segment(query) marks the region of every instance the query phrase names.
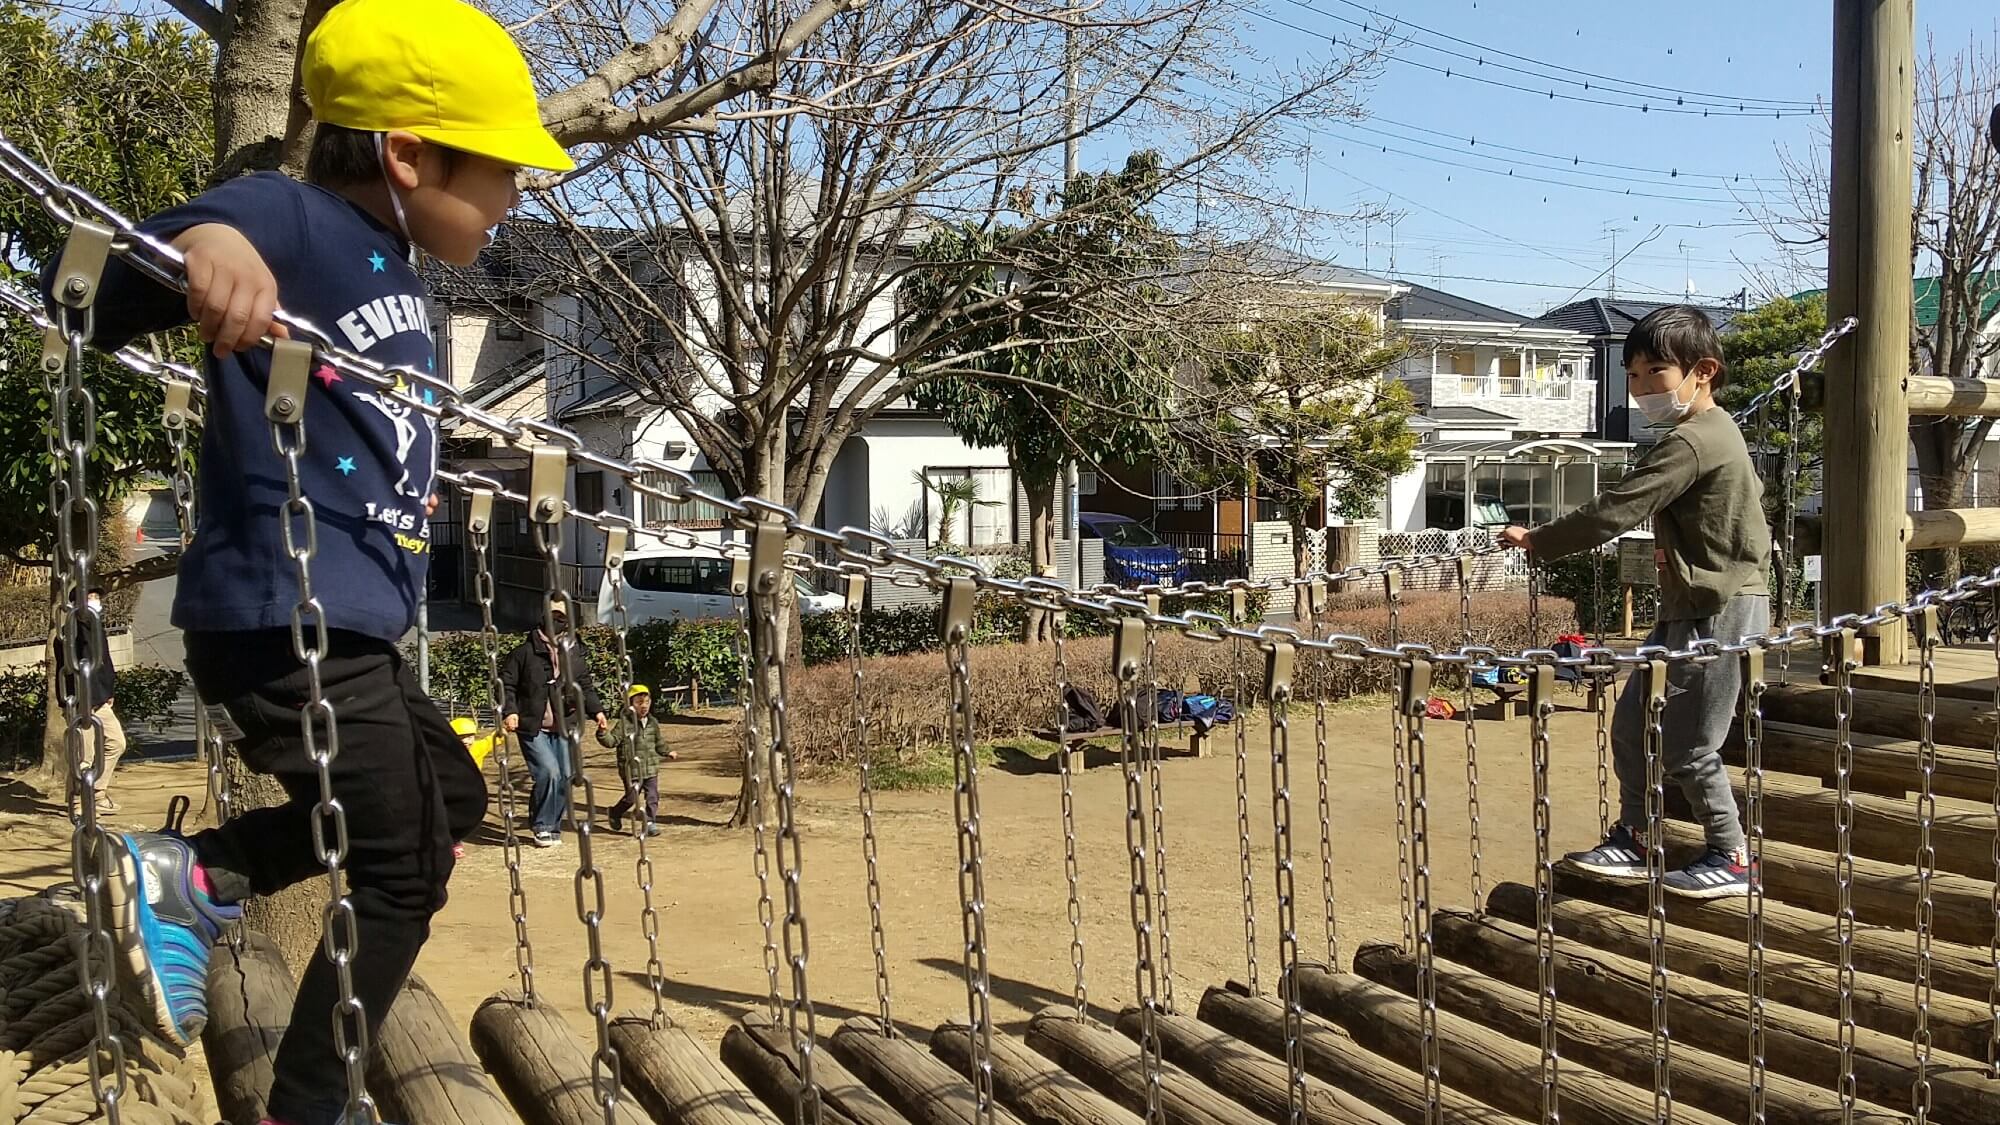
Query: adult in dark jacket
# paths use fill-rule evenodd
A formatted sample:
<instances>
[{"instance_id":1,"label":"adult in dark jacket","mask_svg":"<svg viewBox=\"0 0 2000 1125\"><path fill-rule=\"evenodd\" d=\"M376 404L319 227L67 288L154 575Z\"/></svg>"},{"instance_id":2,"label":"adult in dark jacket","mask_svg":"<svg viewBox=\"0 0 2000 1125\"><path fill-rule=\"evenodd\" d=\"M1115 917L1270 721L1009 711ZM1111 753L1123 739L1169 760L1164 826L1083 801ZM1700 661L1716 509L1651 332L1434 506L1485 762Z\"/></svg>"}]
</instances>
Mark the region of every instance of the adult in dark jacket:
<instances>
[{"instance_id":1,"label":"adult in dark jacket","mask_svg":"<svg viewBox=\"0 0 2000 1125\"><path fill-rule=\"evenodd\" d=\"M568 804L569 760L556 706L571 707L570 701L561 701L550 639L542 629L536 628L508 655L500 670L505 697L501 708L504 729L518 734L533 782L530 807L533 840L538 847L553 847L560 841L560 824ZM563 658L582 693L584 714L592 716L600 734L609 727L587 665L574 633L567 629L565 613L554 613L556 632L564 637ZM570 720L580 722L581 716L569 715Z\"/></svg>"},{"instance_id":2,"label":"adult in dark jacket","mask_svg":"<svg viewBox=\"0 0 2000 1125\"><path fill-rule=\"evenodd\" d=\"M104 732L104 760L96 784L95 798L100 812L117 813L119 806L108 793L112 775L127 746L125 734L113 706L117 680L102 616L103 589L92 587L77 615L79 649L93 662L88 682L90 704ZM68 677L64 638L59 632L55 639L53 657L58 679L58 693L49 702L47 737L59 743L66 737L67 721L60 699L74 691Z\"/></svg>"}]
</instances>

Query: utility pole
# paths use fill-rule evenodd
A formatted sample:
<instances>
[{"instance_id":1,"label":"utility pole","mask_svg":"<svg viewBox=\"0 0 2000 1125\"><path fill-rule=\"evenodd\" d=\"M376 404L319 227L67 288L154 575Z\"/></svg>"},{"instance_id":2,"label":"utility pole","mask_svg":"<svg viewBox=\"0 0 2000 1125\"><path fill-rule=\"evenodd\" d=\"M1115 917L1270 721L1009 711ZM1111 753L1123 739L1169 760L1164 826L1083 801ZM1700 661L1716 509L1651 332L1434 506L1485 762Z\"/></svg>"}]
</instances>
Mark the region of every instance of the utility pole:
<instances>
[{"instance_id":1,"label":"utility pole","mask_svg":"<svg viewBox=\"0 0 2000 1125\"><path fill-rule=\"evenodd\" d=\"M1618 247L1618 236L1624 229L1607 223L1604 229L1611 241L1610 264L1607 273L1607 284L1606 295L1608 300L1616 300L1617 267L1619 262Z\"/></svg>"},{"instance_id":2,"label":"utility pole","mask_svg":"<svg viewBox=\"0 0 2000 1125\"><path fill-rule=\"evenodd\" d=\"M1826 363L1825 444L1842 455L1829 459L1824 488L1824 599L1829 616L1871 612L1875 606L1904 599L1909 409L1902 385L1909 370L1911 278L1913 0L1834 0L1831 176L1829 194L1828 321L1857 316L1857 332L1831 352ZM1905 634L1900 620L1866 631L1860 657L1868 664L1898 664L1905 659Z\"/></svg>"}]
</instances>

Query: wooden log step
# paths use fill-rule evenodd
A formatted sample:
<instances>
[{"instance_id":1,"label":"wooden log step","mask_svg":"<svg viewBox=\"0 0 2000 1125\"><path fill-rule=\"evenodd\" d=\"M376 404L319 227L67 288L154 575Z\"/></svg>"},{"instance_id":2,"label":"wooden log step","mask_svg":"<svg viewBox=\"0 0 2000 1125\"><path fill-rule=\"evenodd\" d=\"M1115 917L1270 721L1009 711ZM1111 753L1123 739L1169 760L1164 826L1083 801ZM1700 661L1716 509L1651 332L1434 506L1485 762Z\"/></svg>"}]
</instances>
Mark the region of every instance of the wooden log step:
<instances>
[{"instance_id":1,"label":"wooden log step","mask_svg":"<svg viewBox=\"0 0 2000 1125\"><path fill-rule=\"evenodd\" d=\"M1222 1092L1272 1121L1287 1121L1289 1112L1289 1068L1285 1062L1237 1040L1221 1030L1188 1017L1163 1015L1155 1022L1164 1054L1214 1089ZM1307 1122L1318 1125L1396 1125L1396 1119L1360 1097L1315 1078L1306 1077L1304 1103ZM1142 1035L1141 1014L1135 1007L1122 1012L1117 1022L1120 1031L1136 1043Z\"/></svg>"},{"instance_id":2,"label":"wooden log step","mask_svg":"<svg viewBox=\"0 0 2000 1125\"><path fill-rule=\"evenodd\" d=\"M592 1049L584 1044L550 1000L539 996L532 1005L514 990L504 990L484 1000L471 1021L471 1043L479 1059L526 1125L606 1125L606 1113L594 1097L591 1064ZM620 1098L615 1120L622 1125L642 1125L648 1118L629 1095Z\"/></svg>"},{"instance_id":3,"label":"wooden log step","mask_svg":"<svg viewBox=\"0 0 2000 1125\"><path fill-rule=\"evenodd\" d=\"M1920 711L1918 698L1904 692L1855 690L1849 729L1858 732L1914 741L1920 737ZM1763 695L1762 712L1766 720L1821 728L1831 732L1836 726L1837 691L1833 687L1804 684L1771 685ZM1990 694L1983 702L1939 697L1936 703L1933 731L1937 743L1959 747L1992 750L1995 726L1993 702Z\"/></svg>"},{"instance_id":4,"label":"wooden log step","mask_svg":"<svg viewBox=\"0 0 2000 1125\"><path fill-rule=\"evenodd\" d=\"M1513 1115L1532 1120L1541 1118L1540 1051L1451 1012L1438 1012L1438 1061L1443 1082ZM1354 974L1334 974L1316 966L1301 966L1297 973L1302 1003L1311 1011L1348 1030L1362 1046L1412 1068L1421 1065L1420 1017L1416 1000ZM1652 1094L1590 1068L1575 1064L1563 1083L1562 1117L1571 1125L1625 1125L1654 1118ZM1683 1107L1674 1114L1679 1125L1719 1125L1724 1119L1693 1107Z\"/></svg>"},{"instance_id":5,"label":"wooden log step","mask_svg":"<svg viewBox=\"0 0 2000 1125\"><path fill-rule=\"evenodd\" d=\"M367 1084L385 1117L402 1125L504 1125L518 1120L479 1063L441 999L415 974L409 975L374 1038L367 1071Z\"/></svg>"},{"instance_id":6,"label":"wooden log step","mask_svg":"<svg viewBox=\"0 0 2000 1125\"><path fill-rule=\"evenodd\" d=\"M1938 654L1937 694L1941 697L1991 705L1994 701L1995 659L1990 645L1984 643L1964 646L1945 646ZM1914 663L1906 665L1862 667L1854 672L1853 681L1856 689L1916 695L1918 670Z\"/></svg>"},{"instance_id":7,"label":"wooden log step","mask_svg":"<svg viewBox=\"0 0 2000 1125\"><path fill-rule=\"evenodd\" d=\"M792 1122L801 1085L797 1059L788 1028L778 1025L762 1012L751 1012L725 1032L719 1052L722 1061L781 1121ZM820 1090L824 1121L844 1125L907 1125L901 1115L822 1047L813 1056L815 1084Z\"/></svg>"},{"instance_id":8,"label":"wooden log step","mask_svg":"<svg viewBox=\"0 0 2000 1125\"><path fill-rule=\"evenodd\" d=\"M716 1059L707 1048L669 1020L664 1027L655 1027L649 1014L632 1012L613 1020L610 1034L612 1045L619 1053L624 1085L655 1121L674 1122L678 1125L779 1125L780 1117L766 1110ZM825 1121L839 1120L834 1114L827 1114Z\"/></svg>"},{"instance_id":9,"label":"wooden log step","mask_svg":"<svg viewBox=\"0 0 2000 1125\"><path fill-rule=\"evenodd\" d=\"M1650 958L1650 941L1644 916L1599 903L1558 896L1550 910L1558 936L1610 953L1641 961ZM1711 983L1747 990L1748 960L1745 937L1719 935L1670 924L1665 947L1670 971ZM1765 998L1831 1019L1839 1013L1838 969L1815 958L1768 948L1763 962ZM1892 1036L1911 1037L1917 1024L1911 983L1874 973L1856 971L1851 996L1856 1022ZM1993 1026L1986 1004L1934 990L1929 1007L1929 1025L1937 1048L1974 1058L1983 1057ZM1505 883L1490 891L1486 905L1491 915L1530 928L1536 924L1535 892L1523 884Z\"/></svg>"},{"instance_id":10,"label":"wooden log step","mask_svg":"<svg viewBox=\"0 0 2000 1125\"><path fill-rule=\"evenodd\" d=\"M1405 1125L1427 1125L1426 1097L1422 1076L1360 1046L1345 1030L1306 1012L1301 1029L1305 1068L1315 1079L1361 1095ZM1204 996L1198 1013L1202 1020L1284 1061L1284 1011L1276 999L1213 987ZM1526 1125L1523 1121L1446 1085L1440 1089L1443 1120L1460 1125Z\"/></svg>"},{"instance_id":11,"label":"wooden log step","mask_svg":"<svg viewBox=\"0 0 2000 1125\"><path fill-rule=\"evenodd\" d=\"M1779 841L1767 841L1762 850L1762 867L1766 896L1831 915L1839 909L1834 857L1826 852ZM1990 941L1994 932L1993 883L1942 871L1933 876L1931 884L1935 936L1951 941L1979 945ZM1913 867L1856 857L1849 898L1859 920L1898 927L1911 925L1915 916L1918 879ZM1667 847L1693 853L1703 846L1703 835L1699 827L1669 820L1664 825Z\"/></svg>"},{"instance_id":12,"label":"wooden log step","mask_svg":"<svg viewBox=\"0 0 2000 1125\"><path fill-rule=\"evenodd\" d=\"M1651 1027L1652 993L1647 964L1559 939L1554 956L1558 999L1635 1026ZM1437 952L1517 987L1536 988L1538 966L1533 931L1493 918L1478 919L1454 911L1437 915ZM1742 1052L1748 1040L1748 999L1741 992L1683 976L1669 976L1669 1022L1676 1041L1730 1057ZM1840 1076L1837 1028L1833 1020L1767 1001L1765 1008L1766 1060L1770 1070L1830 1089ZM1908 1041L1859 1028L1855 1040L1855 1074L1858 1096L1884 1106L1900 1106L1908 1101L1915 1068ZM1969 1059L1939 1053L1931 1078L1938 1121L1990 1122L2000 1120L2000 1082L1975 1075L1984 1066Z\"/></svg>"},{"instance_id":13,"label":"wooden log step","mask_svg":"<svg viewBox=\"0 0 2000 1125\"><path fill-rule=\"evenodd\" d=\"M1650 1028L1636 1028L1562 1000L1559 986L1557 1012L1559 1090L1566 1095L1572 1080L1561 1071L1576 1062L1640 1088L1650 1090L1655 1076L1655 1053ZM1542 1024L1535 992L1496 980L1455 961L1440 959L1434 965L1439 1006L1539 1049ZM1732 1120L1747 1120L1751 1108L1749 1065L1743 1059L1690 1046L1676 1029L1670 1053L1669 1089L1677 1112L1689 1105ZM1844 1117L1837 1095L1779 1073L1767 1074L1765 1112L1769 1125L1840 1125ZM1354 972L1410 996L1419 995L1416 957L1395 946L1371 943L1357 952ZM1904 1117L1873 1106L1858 1106L1853 1120L1871 1125L1897 1125Z\"/></svg>"},{"instance_id":14,"label":"wooden log step","mask_svg":"<svg viewBox=\"0 0 2000 1125\"><path fill-rule=\"evenodd\" d=\"M1114 1031L1078 1021L1071 1007L1048 1007L1031 1019L1026 1038L1029 1045L1125 1108L1142 1116L1146 1114L1146 1075L1139 1045ZM1262 1125L1264 1119L1238 1102L1209 1087L1174 1064L1161 1061L1159 1098L1164 1117L1173 1125Z\"/></svg>"},{"instance_id":15,"label":"wooden log step","mask_svg":"<svg viewBox=\"0 0 2000 1125\"><path fill-rule=\"evenodd\" d=\"M1902 799L1918 787L1918 742L1856 734L1854 741L1854 770L1850 787L1855 791ZM1837 784L1834 769L1836 747L1833 732L1812 728L1770 725L1765 728L1762 759L1766 770L1819 778L1827 788ZM1995 771L1992 753L1955 747L1939 746L1933 791L1939 796L1972 801L1991 808ZM1731 765L1744 766L1744 750L1739 736L1734 736L1723 746L1724 759Z\"/></svg>"},{"instance_id":16,"label":"wooden log step","mask_svg":"<svg viewBox=\"0 0 2000 1125\"><path fill-rule=\"evenodd\" d=\"M874 1019L857 1017L844 1022L826 1042L832 1054L913 1125L978 1125L977 1096L974 1087L946 1064L906 1037L887 1038ZM996 1103L992 1113L994 1125L1021 1125L1020 1118Z\"/></svg>"},{"instance_id":17,"label":"wooden log step","mask_svg":"<svg viewBox=\"0 0 2000 1125\"><path fill-rule=\"evenodd\" d=\"M277 1047L288 1025L296 989L294 979L276 944L260 931L243 928L240 950L230 944L219 945L210 956L207 974L209 1017L201 1038L220 1117L229 1125L259 1125L266 1117L266 1100L274 1077L273 1066Z\"/></svg>"},{"instance_id":18,"label":"wooden log step","mask_svg":"<svg viewBox=\"0 0 2000 1125\"><path fill-rule=\"evenodd\" d=\"M1766 837L1831 853L1837 845L1837 792L1818 783L1767 773L1764 785L1764 826ZM1918 849L1919 829L1914 801L1857 792L1853 797L1855 816L1850 843L1856 855L1902 865L1914 865ZM1994 874L1995 817L1991 814L1940 810L1934 818L1931 833L1937 868L1977 879L1991 879ZM1740 805L1748 800L1741 770L1732 770L1732 783ZM1677 815L1685 806L1684 801L1669 801Z\"/></svg>"},{"instance_id":19,"label":"wooden log step","mask_svg":"<svg viewBox=\"0 0 2000 1125\"><path fill-rule=\"evenodd\" d=\"M997 1096L1028 1125L1143 1125L1143 1119L1100 1093L1013 1037L996 1035L992 1038L990 1059ZM973 1059L970 1031L966 1025L948 1024L937 1027L930 1039L931 1051L961 1075L971 1076Z\"/></svg>"},{"instance_id":20,"label":"wooden log step","mask_svg":"<svg viewBox=\"0 0 2000 1125\"><path fill-rule=\"evenodd\" d=\"M1763 911L1767 949L1787 951L1833 965L1839 955L1835 919L1823 914L1766 898ZM1935 989L1984 1003L1994 978L1987 948L1937 940L1933 945L1933 982ZM1874 925L1859 925L1854 931L1853 952L1856 969L1904 981L1914 980L1915 934ZM1670 932L1680 927L1738 940L1747 934L1747 899L1740 898L1697 900L1666 896ZM1632 914L1645 911L1648 891L1644 882L1619 882L1597 878L1561 865L1556 868L1556 889L1559 894L1617 907Z\"/></svg>"}]
</instances>

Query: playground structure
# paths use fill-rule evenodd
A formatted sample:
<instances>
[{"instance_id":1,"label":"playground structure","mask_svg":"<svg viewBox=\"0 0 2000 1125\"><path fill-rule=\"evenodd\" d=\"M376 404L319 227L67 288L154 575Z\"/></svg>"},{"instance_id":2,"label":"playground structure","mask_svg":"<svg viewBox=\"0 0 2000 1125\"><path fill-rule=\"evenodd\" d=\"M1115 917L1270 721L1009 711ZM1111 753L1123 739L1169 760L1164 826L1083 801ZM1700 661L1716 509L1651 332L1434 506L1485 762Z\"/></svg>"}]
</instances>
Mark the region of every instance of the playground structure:
<instances>
[{"instance_id":1,"label":"playground structure","mask_svg":"<svg viewBox=\"0 0 2000 1125\"><path fill-rule=\"evenodd\" d=\"M1835 183L1834 331L1749 411L1800 413L1799 374L1828 359L1828 445L1857 453L1827 475L1827 621L1791 624L1782 579L1774 634L1669 651L1438 649L1398 642L1393 612L1405 574L1454 567L1465 590L1471 555L1417 556L1303 579L1221 585L1232 614L1163 612L1158 589L1073 591L1046 581L997 579L965 560L915 558L872 531L818 528L770 501L702 494L684 471L600 455L554 424L500 418L466 405L448 384L316 345L308 324L274 347L266 409L292 492L284 514L300 590L294 641L309 667L325 643L312 588L314 511L296 473L314 366L323 363L426 414L480 427L530 453L524 492L472 473L440 478L467 491L490 671L498 660L487 536L500 510L524 509L548 566L545 607L564 597L559 542L579 522L605 529L614 584L632 521L564 503L568 468L586 464L667 505L714 504L747 534L733 578L743 596L744 766L750 772L767 1004L709 1051L666 1017L652 866L638 837L651 1005L621 1013L601 940L607 880L591 848L598 802L575 749L576 913L589 938L583 997L595 1037L579 1040L535 971L507 749L496 752L520 980L463 1023L414 978L372 1038L350 993L335 1011L354 1113L407 1124L689 1122L699 1125L1330 1125L1453 1122L1988 1122L2000 1119L2000 650L1944 648L1940 612L2000 592L2000 571L1904 599L1903 551L2000 540L2000 526L1972 513L1902 513L1903 433L1907 413L2000 413L1986 385L1897 377L1909 354L1894 273L1858 263L1907 260L1907 177L1879 142L1895 126L1896 50L1908 51L1907 5L1837 2L1835 142L1861 146ZM966 1011L918 1044L892 1022L872 817L864 817L878 1012L824 1034L814 1009L777 596L794 569L818 573L856 606L868 581L916 582L939 591L952 723ZM1107 620L1125 720L1119 732L1132 925L1131 957L1135 1003L1104 1027L1083 995L1071 760L1057 754L1076 983L1070 1003L1037 1014L1020 1042L998 1034L990 1017L979 763L970 713L972 602L981 595ZM109 969L104 829L87 799L75 810L74 899L22 900L0 922L0 1042L0 1108L22 1121L189 1121L190 1083L123 1012ZM1235 648L1235 683L1209 686L1270 730L1268 764L1235 740L1245 973L1186 1004L1173 993L1169 867L1171 783L1147 709L1157 637L1167 632ZM57 317L9 287L0 302L45 328L64 651L76 656L73 591L90 585L96 514L86 484L95 424L83 361L97 276L114 253L170 285L179 277L172 254L0 141L0 172L72 229L57 270ZM1435 903L1430 882L1431 776L1463 751L1475 858L1479 847L1477 724L1426 718L1427 700L1465 690L1475 668L1517 668L1527 682L1536 859L1524 882L1500 882L1456 911ZM1631 676L1649 702L1648 881L1610 884L1558 867L1550 847L1549 726L1559 674L1586 680L1602 733L1616 681ZM1670 903L1660 885L1673 852L1699 841L1660 773L1659 718L1676 664L1739 660L1748 688L1730 757L1761 882L1749 899ZM1386 754L1394 764L1402 937L1342 954L1331 866L1302 886L1292 859L1306 769L1317 772L1322 855L1336 836L1324 795L1329 755ZM270 942L245 930L214 958L205 1045L223 1115L255 1123L293 987ZM1328 743L1323 701L1293 690L1300 660L1374 664L1395 671L1396 705L1388 738ZM332 703L318 697L301 719L322 769L321 860L327 870L327 955L339 965L362 955L344 899L341 813L325 774L340 749ZM1393 613L1387 638L1324 635L1316 621L1332 584L1381 590ZM184 443L203 394L200 373L129 350L117 358L164 381L166 426ZM77 791L88 793L103 760L89 698L64 698ZM1305 588L1312 619L1290 628L1246 621L1250 590ZM1325 956L1304 949L1297 911L1319 898ZM1066 671L1058 641L1049 684L1023 692L1058 713ZM218 734L203 729L216 807L228 810ZM1270 770L1269 818L1246 803L1249 771ZM1609 820L1605 741L1600 732L1598 824ZM183 535L192 535L192 487L176 480ZM1789 510L1779 513L1784 560L1797 556ZM1252 835L1273 845L1274 866L1255 870ZM41 957L39 987L28 985L14 958Z\"/></svg>"}]
</instances>

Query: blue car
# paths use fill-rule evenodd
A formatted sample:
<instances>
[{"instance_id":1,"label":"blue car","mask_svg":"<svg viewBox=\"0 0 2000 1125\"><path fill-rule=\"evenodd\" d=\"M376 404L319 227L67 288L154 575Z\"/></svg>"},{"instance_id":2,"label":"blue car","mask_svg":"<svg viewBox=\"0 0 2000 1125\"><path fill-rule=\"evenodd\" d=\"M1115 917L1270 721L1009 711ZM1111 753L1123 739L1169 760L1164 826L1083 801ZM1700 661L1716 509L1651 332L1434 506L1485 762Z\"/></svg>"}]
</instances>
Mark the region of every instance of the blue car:
<instances>
[{"instance_id":1,"label":"blue car","mask_svg":"<svg viewBox=\"0 0 2000 1125\"><path fill-rule=\"evenodd\" d=\"M1122 586L1182 584L1190 578L1190 569L1184 554L1177 548L1163 543L1151 528L1127 516L1107 513L1078 512L1082 537L1101 539L1104 544L1105 577L1107 582Z\"/></svg>"}]
</instances>

